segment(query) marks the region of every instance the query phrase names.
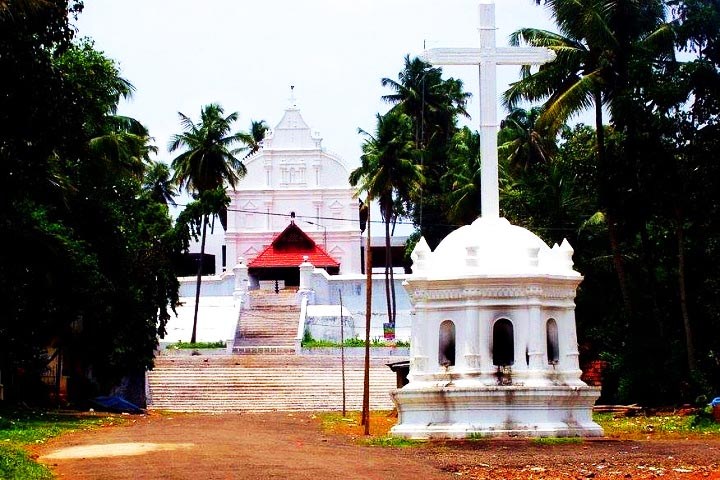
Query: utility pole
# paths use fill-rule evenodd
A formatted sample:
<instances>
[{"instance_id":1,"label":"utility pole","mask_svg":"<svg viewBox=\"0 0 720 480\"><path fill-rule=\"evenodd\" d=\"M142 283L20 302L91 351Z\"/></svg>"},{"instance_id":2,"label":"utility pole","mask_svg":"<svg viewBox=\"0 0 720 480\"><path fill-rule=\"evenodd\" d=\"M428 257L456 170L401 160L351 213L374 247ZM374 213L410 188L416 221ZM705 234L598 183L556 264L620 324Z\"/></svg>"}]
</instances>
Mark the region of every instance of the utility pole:
<instances>
[{"instance_id":1,"label":"utility pole","mask_svg":"<svg viewBox=\"0 0 720 480\"><path fill-rule=\"evenodd\" d=\"M344 336L344 324L343 311L342 290L339 289L340 309L340 322L341 366L342 388L342 414L344 419L346 416L346 390L345 367L345 359Z\"/></svg>"},{"instance_id":2,"label":"utility pole","mask_svg":"<svg viewBox=\"0 0 720 480\"><path fill-rule=\"evenodd\" d=\"M369 399L370 401L369 386L370 342L370 334L372 307L372 273L371 238L371 229L370 208L368 208L366 252L366 315L364 377L363 396L363 403L361 423L364 427L364 435L370 435L370 422ZM370 198L368 198L368 205L370 202Z\"/></svg>"}]
</instances>

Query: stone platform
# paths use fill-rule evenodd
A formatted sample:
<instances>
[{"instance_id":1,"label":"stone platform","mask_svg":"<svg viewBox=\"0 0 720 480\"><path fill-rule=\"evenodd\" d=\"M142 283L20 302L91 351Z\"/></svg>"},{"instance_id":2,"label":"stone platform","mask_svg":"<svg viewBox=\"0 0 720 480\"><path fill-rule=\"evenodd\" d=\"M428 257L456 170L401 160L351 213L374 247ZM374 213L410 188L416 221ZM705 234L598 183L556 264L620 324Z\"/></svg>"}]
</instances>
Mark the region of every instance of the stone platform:
<instances>
[{"instance_id":1,"label":"stone platform","mask_svg":"<svg viewBox=\"0 0 720 480\"><path fill-rule=\"evenodd\" d=\"M393 400L399 407L399 421L391 432L395 436L413 439L443 438L514 437L594 437L603 436L603 430L591 419L592 406L600 394L599 387L577 386L556 386L536 387L514 386L463 386L461 381L460 385L450 384L445 386L406 388L393 392Z\"/></svg>"}]
</instances>

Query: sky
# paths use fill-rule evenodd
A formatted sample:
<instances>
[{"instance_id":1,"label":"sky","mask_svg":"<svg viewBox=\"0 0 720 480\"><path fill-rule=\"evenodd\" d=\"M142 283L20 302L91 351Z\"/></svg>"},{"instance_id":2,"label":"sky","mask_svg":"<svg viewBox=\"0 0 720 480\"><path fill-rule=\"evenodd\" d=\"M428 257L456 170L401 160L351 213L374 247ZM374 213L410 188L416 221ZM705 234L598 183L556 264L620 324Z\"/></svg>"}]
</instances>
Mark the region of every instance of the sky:
<instances>
[{"instance_id":1,"label":"sky","mask_svg":"<svg viewBox=\"0 0 720 480\"><path fill-rule=\"evenodd\" d=\"M297 104L307 124L322 135L324 148L340 155L351 169L359 165L362 138L357 129L374 130L376 113L384 113L390 107L380 97L390 91L379 84L382 77L397 79L405 55L419 55L425 47L473 47L478 45L478 0L204 0L86 0L84 11L75 24L79 35L93 38L97 48L119 63L121 74L137 88L131 101L121 103L119 114L132 116L147 126L159 149L158 159L168 162L176 155L166 152L170 135L181 132L178 111L198 120L201 106L214 102L221 104L227 113L239 112L236 128L248 130L251 120L264 120L274 128L289 104L290 86L294 85ZM511 32L524 26L556 30L544 7L536 6L534 0L497 0L496 11L498 31L497 45L505 45ZM478 72L476 67L442 67L446 77L462 78L466 90L474 96L467 109L473 117L467 124L477 129ZM498 76L498 93L519 76L519 66L501 67ZM499 118L506 116L499 105Z\"/></svg>"}]
</instances>

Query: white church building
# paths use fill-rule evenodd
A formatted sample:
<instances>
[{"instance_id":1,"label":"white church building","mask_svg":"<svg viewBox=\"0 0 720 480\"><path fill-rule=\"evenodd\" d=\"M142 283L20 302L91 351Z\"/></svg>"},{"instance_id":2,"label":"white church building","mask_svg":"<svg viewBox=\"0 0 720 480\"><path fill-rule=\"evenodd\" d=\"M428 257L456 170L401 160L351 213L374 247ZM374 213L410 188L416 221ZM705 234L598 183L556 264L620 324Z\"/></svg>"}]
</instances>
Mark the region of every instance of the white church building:
<instances>
[{"instance_id":1,"label":"white church building","mask_svg":"<svg viewBox=\"0 0 720 480\"><path fill-rule=\"evenodd\" d=\"M260 150L244 161L247 173L228 194L231 200L228 210L227 230L223 231L216 221L214 231L208 238L206 253L215 255L215 274L203 276L200 309L217 306L207 315L226 318L229 327L236 315L232 313L234 295L237 301L238 288L271 290L285 287L300 288L300 264L312 265L312 272L306 279L312 291L304 322L317 339L319 332L313 329L313 322L321 322L320 317L327 317L330 306L338 307L341 295L346 326L350 325L349 336L360 335L365 321L365 240L360 225L360 203L348 181L350 169L339 156L324 149L320 135L305 122L293 98L275 127L266 134ZM387 319L383 275L377 267L381 254L374 254L373 303L372 337L384 337ZM407 340L410 335L410 300L401 285L407 275L398 271L395 275L395 290L397 294L397 320L394 333L398 339ZM196 279L192 277L181 277L180 295L188 310L194 302ZM373 250L384 249L384 238L373 238ZM404 249L404 238L393 238L393 249ZM238 266L242 266L244 285L238 284ZM196 243L189 251L196 254L200 248ZM217 340L218 332L213 332L209 341Z\"/></svg>"},{"instance_id":2,"label":"white church building","mask_svg":"<svg viewBox=\"0 0 720 480\"><path fill-rule=\"evenodd\" d=\"M285 255L286 265L276 255L268 257L267 252L274 239L292 223L314 241L318 249L337 262L337 273L361 273L361 235L358 218L358 203L348 182L349 170L340 157L323 149L321 136L308 127L294 101L286 110L278 125L266 135L261 149L245 161L247 173L234 190L228 190L231 201L225 238L227 260L233 261L241 257L247 261L253 277L253 271L262 276L261 270L276 267L297 269L303 258Z\"/></svg>"}]
</instances>

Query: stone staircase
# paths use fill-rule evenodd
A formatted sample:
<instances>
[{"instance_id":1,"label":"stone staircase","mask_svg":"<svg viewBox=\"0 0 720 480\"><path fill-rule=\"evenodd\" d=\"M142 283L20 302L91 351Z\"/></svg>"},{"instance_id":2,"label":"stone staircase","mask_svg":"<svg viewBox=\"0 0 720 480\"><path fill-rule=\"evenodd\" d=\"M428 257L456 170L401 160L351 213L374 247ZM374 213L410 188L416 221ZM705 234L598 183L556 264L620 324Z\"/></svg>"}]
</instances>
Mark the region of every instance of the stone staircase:
<instances>
[{"instance_id":1,"label":"stone staircase","mask_svg":"<svg viewBox=\"0 0 720 480\"><path fill-rule=\"evenodd\" d=\"M295 347L300 311L293 291L270 292L252 291L250 301L250 309L241 311L232 350L234 354L189 355L189 352L163 352L155 358L155 368L147 373L148 409L191 412L325 411L342 409L342 389L341 360L338 355L296 355ZM389 392L396 387L396 375L385 365L402 358L371 358L370 381L370 407L377 410L389 410L393 408ZM362 405L364 358L360 356L348 356L346 360L346 405L348 410L360 410Z\"/></svg>"},{"instance_id":2,"label":"stone staircase","mask_svg":"<svg viewBox=\"0 0 720 480\"><path fill-rule=\"evenodd\" d=\"M300 313L300 308L296 303L296 292L291 290L283 290L278 293L256 290L250 292L250 309L241 311L236 331L233 348L233 353L240 354L289 354L294 353Z\"/></svg>"},{"instance_id":3,"label":"stone staircase","mask_svg":"<svg viewBox=\"0 0 720 480\"><path fill-rule=\"evenodd\" d=\"M152 410L196 412L336 411L342 409L342 390L341 361L339 357L327 355L245 355L176 356L162 355L156 358L155 369L147 373L148 387L148 408ZM389 392L396 387L396 376L385 364L399 359L393 358L371 358L370 379L370 407L374 410L391 410L393 406ZM346 405L348 410L360 410L362 405L364 359L360 357L348 357L346 361Z\"/></svg>"}]
</instances>

